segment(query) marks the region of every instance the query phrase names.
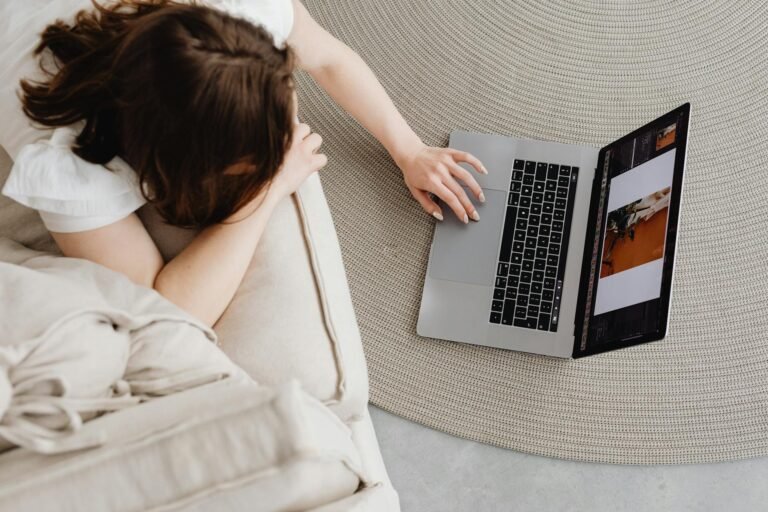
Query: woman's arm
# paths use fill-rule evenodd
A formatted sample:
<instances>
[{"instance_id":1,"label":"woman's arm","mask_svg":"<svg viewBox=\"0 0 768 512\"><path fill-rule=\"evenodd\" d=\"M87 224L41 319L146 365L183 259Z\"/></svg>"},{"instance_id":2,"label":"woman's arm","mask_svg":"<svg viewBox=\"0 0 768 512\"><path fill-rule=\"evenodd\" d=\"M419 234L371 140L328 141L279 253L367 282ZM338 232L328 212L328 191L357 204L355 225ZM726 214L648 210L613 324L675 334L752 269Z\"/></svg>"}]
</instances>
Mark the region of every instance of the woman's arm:
<instances>
[{"instance_id":1,"label":"woman's arm","mask_svg":"<svg viewBox=\"0 0 768 512\"><path fill-rule=\"evenodd\" d=\"M292 0L295 14L293 29L287 41L297 54L299 67L307 71L329 94L335 101L354 117L375 137L384 145L404 174L406 185L425 210L442 220L442 211L429 197L428 192L435 194L447 203L460 219L467 223L469 218L478 220L479 216L464 190L456 180L462 180L480 201L484 201L482 190L470 173L457 164L461 161L467 162L483 174L487 172L480 161L468 153L447 148L428 148L408 125L370 69L354 51L326 31L315 22L299 0Z\"/></svg>"},{"instance_id":2,"label":"woman's arm","mask_svg":"<svg viewBox=\"0 0 768 512\"><path fill-rule=\"evenodd\" d=\"M65 256L88 259L125 274L135 282L155 289L167 299L208 325L215 324L231 300L247 269L262 233L278 202L298 188L308 176L325 165L326 156L316 153L322 141L318 134L311 134L308 125L300 124L294 129L293 140L280 172L269 187L222 223L211 226L201 231L185 249L164 266L159 252L141 222L135 214L105 227L77 233L51 233Z\"/></svg>"}]
</instances>

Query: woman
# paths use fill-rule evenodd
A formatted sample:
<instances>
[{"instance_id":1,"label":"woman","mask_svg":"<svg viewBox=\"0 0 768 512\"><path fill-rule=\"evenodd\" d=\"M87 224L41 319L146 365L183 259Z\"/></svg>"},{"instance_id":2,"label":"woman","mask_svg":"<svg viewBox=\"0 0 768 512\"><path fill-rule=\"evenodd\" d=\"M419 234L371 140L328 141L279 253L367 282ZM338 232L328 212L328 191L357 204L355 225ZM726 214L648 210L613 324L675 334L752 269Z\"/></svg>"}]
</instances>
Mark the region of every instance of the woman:
<instances>
[{"instance_id":1,"label":"woman","mask_svg":"<svg viewBox=\"0 0 768 512\"><path fill-rule=\"evenodd\" d=\"M56 21L45 28L36 51L47 74L43 78L21 81L20 107L34 123L55 129L49 139L23 146L2 192L38 211L64 255L88 259L123 273L139 284L155 288L160 294L212 326L229 303L243 277L265 225L278 202L296 190L307 177L325 165L320 136L297 121L297 101L291 74L295 66L307 71L342 106L384 145L403 172L408 189L427 212L442 221L443 212L429 194L440 197L464 223L480 218L458 179L481 201L485 199L475 179L457 162L467 162L480 172L487 172L474 156L451 149L427 147L403 119L368 67L356 53L322 29L298 0L210 0L193 3L169 0L125 0L80 11L73 22ZM203 229L186 249L166 264L134 211L150 200L169 224ZM6 9L29 9L27 0L12 0ZM35 16L51 15L45 9L36 11ZM13 133L4 134L12 146Z\"/></svg>"}]
</instances>

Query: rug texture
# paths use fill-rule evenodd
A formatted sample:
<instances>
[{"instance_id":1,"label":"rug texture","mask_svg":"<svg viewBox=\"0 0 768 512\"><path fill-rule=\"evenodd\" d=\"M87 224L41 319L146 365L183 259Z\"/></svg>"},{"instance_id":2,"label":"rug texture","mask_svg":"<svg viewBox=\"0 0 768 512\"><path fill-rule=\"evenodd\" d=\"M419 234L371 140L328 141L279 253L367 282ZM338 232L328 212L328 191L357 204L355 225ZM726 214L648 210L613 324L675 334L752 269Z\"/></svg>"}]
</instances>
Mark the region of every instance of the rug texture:
<instances>
[{"instance_id":1,"label":"rug texture","mask_svg":"<svg viewBox=\"0 0 768 512\"><path fill-rule=\"evenodd\" d=\"M634 464L707 462L768 455L768 223L768 4L762 1L690 0L599 1L579 0L532 1L380 0L305 0L310 12L320 24L359 53L374 71L406 119L427 144L445 146L452 128L602 146L685 102L692 102L692 123L670 329L666 340L576 361L551 358L417 337L415 328L434 221L413 201L388 153L305 74L299 73L300 116L322 135L330 163L320 174L334 215L369 364L372 403L388 411L457 436L530 453L576 460Z\"/></svg>"}]
</instances>

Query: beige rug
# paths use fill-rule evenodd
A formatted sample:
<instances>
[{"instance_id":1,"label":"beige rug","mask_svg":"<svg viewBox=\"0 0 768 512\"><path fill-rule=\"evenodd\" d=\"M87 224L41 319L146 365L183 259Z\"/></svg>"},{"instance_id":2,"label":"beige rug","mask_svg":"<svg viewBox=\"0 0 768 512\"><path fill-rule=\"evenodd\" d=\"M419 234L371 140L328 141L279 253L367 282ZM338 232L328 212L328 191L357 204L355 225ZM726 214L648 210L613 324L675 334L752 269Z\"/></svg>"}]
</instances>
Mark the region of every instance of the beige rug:
<instances>
[{"instance_id":1,"label":"beige rug","mask_svg":"<svg viewBox=\"0 0 768 512\"><path fill-rule=\"evenodd\" d=\"M453 0L305 0L315 19L364 57L414 129L429 144L446 145L450 130L458 128L601 146L688 100L694 107L670 332L664 341L576 361L561 360L420 338L415 328L433 222L410 197L393 162L375 140L341 110L304 74L299 77L301 117L323 136L330 163L321 173L337 226L368 358L372 403L401 416L462 437L530 453L579 460L620 463L682 463L727 460L768 454L768 318L765 298L768 291L768 116L768 4L761 1L702 0L473 2Z\"/></svg>"}]
</instances>

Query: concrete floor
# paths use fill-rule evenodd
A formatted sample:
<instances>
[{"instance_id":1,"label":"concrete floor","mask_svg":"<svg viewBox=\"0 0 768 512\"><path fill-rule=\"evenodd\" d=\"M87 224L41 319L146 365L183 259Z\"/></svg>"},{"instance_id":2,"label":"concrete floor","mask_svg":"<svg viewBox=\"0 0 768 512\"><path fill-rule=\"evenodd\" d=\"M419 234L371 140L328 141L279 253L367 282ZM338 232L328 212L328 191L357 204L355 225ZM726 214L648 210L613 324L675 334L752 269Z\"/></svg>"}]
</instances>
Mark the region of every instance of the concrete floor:
<instances>
[{"instance_id":1,"label":"concrete floor","mask_svg":"<svg viewBox=\"0 0 768 512\"><path fill-rule=\"evenodd\" d=\"M631 512L640 511L753 512L768 511L768 459L764 458L716 464L673 466L628 466L579 463L524 454L457 438L419 425L371 406L371 413L385 462L394 486L400 495L403 512L460 511L482 512L547 511Z\"/></svg>"}]
</instances>

